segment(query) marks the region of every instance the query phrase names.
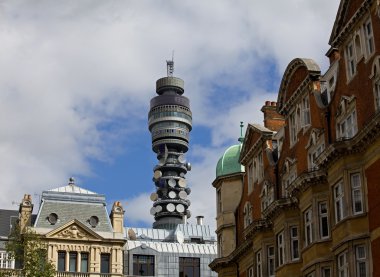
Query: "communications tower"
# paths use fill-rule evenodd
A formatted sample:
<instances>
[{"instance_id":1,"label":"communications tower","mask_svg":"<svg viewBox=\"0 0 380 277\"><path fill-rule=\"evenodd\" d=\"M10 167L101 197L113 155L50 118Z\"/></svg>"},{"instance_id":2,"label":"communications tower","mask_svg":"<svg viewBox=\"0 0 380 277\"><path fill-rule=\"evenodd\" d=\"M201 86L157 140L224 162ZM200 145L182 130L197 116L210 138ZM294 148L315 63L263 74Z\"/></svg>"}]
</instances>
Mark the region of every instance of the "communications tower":
<instances>
[{"instance_id":1,"label":"communications tower","mask_svg":"<svg viewBox=\"0 0 380 277\"><path fill-rule=\"evenodd\" d=\"M173 229L178 224L186 222L191 215L189 208L191 202L187 198L191 191L187 186L185 174L192 169L190 163L186 162L185 154L188 150L189 144L189 134L192 128L192 116L189 99L183 95L184 91L184 81L179 78L173 77L174 67L174 60L167 61L167 77L161 78L156 81L156 93L159 95L151 99L148 119L152 140L152 150L156 153L158 162L153 171L153 178L156 188L156 192L152 193L150 197L153 202L153 206L149 212L156 218L152 228L159 229Z\"/></svg>"}]
</instances>

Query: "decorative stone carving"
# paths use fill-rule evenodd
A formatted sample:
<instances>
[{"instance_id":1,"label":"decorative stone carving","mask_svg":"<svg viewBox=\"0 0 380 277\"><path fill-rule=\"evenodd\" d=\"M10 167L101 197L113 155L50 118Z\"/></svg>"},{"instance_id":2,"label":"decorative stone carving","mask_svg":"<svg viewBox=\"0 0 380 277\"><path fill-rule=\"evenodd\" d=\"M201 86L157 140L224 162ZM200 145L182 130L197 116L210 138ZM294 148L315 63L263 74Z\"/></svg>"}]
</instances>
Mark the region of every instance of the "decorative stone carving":
<instances>
[{"instance_id":1,"label":"decorative stone carving","mask_svg":"<svg viewBox=\"0 0 380 277\"><path fill-rule=\"evenodd\" d=\"M58 237L63 238L83 239L87 239L89 238L87 234L81 231L77 226L73 225L57 234Z\"/></svg>"}]
</instances>

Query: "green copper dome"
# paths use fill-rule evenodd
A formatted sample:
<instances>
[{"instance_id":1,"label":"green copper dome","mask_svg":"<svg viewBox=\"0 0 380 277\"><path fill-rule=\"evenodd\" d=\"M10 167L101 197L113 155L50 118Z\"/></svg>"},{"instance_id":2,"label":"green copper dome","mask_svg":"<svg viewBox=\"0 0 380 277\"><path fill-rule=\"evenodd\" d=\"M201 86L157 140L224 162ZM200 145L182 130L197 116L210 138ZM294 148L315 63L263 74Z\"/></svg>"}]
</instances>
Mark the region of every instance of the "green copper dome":
<instances>
[{"instance_id":1,"label":"green copper dome","mask_svg":"<svg viewBox=\"0 0 380 277\"><path fill-rule=\"evenodd\" d=\"M216 177L218 177L230 174L242 172L245 172L244 166L242 166L239 162L239 158L242 145L243 144L238 144L230 147L225 151L223 155L219 160L217 164L216 171Z\"/></svg>"}]
</instances>

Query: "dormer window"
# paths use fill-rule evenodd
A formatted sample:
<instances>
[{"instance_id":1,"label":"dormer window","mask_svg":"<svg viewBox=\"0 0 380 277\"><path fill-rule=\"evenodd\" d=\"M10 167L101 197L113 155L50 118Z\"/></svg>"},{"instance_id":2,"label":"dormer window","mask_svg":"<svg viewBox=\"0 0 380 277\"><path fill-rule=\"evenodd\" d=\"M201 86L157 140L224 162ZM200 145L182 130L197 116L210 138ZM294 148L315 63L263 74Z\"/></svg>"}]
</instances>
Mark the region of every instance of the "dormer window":
<instances>
[{"instance_id":1,"label":"dormer window","mask_svg":"<svg viewBox=\"0 0 380 277\"><path fill-rule=\"evenodd\" d=\"M310 108L309 97L307 94L302 100L302 127L305 127L310 125L311 123L310 112Z\"/></svg>"},{"instance_id":2,"label":"dormer window","mask_svg":"<svg viewBox=\"0 0 380 277\"><path fill-rule=\"evenodd\" d=\"M307 147L306 145L306 149L308 149L308 166L309 170L314 170L318 169L318 164L317 166L316 160L320 154L324 151L325 147L323 132L322 131L317 129L313 129L310 135L309 141Z\"/></svg>"},{"instance_id":3,"label":"dormer window","mask_svg":"<svg viewBox=\"0 0 380 277\"><path fill-rule=\"evenodd\" d=\"M364 29L366 44L367 51L367 55L369 56L374 53L375 48L374 43L374 39L373 35L372 24L370 19L368 19L364 25Z\"/></svg>"},{"instance_id":4,"label":"dormer window","mask_svg":"<svg viewBox=\"0 0 380 277\"><path fill-rule=\"evenodd\" d=\"M337 118L337 126L336 130L337 134L337 138L342 140L351 138L356 135L357 131L357 118L354 97L342 97L338 111Z\"/></svg>"},{"instance_id":5,"label":"dormer window","mask_svg":"<svg viewBox=\"0 0 380 277\"><path fill-rule=\"evenodd\" d=\"M350 79L355 75L356 71L356 65L354 51L353 42L351 41L346 47L346 61L348 73L348 79Z\"/></svg>"}]
</instances>

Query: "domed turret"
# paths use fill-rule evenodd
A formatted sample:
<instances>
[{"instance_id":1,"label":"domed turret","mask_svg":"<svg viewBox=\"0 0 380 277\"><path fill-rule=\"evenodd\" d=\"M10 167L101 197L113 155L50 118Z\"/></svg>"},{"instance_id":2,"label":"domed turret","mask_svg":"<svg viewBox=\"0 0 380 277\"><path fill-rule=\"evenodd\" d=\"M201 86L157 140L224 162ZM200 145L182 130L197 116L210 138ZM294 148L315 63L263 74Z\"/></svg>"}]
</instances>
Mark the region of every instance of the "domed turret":
<instances>
[{"instance_id":1,"label":"domed turret","mask_svg":"<svg viewBox=\"0 0 380 277\"><path fill-rule=\"evenodd\" d=\"M221 176L227 175L235 173L245 172L245 168L239 162L239 158L242 146L243 139L242 134L243 123L241 121L241 135L239 139L240 144L233 145L231 146L227 149L219 160L216 167L216 178L220 177Z\"/></svg>"}]
</instances>

